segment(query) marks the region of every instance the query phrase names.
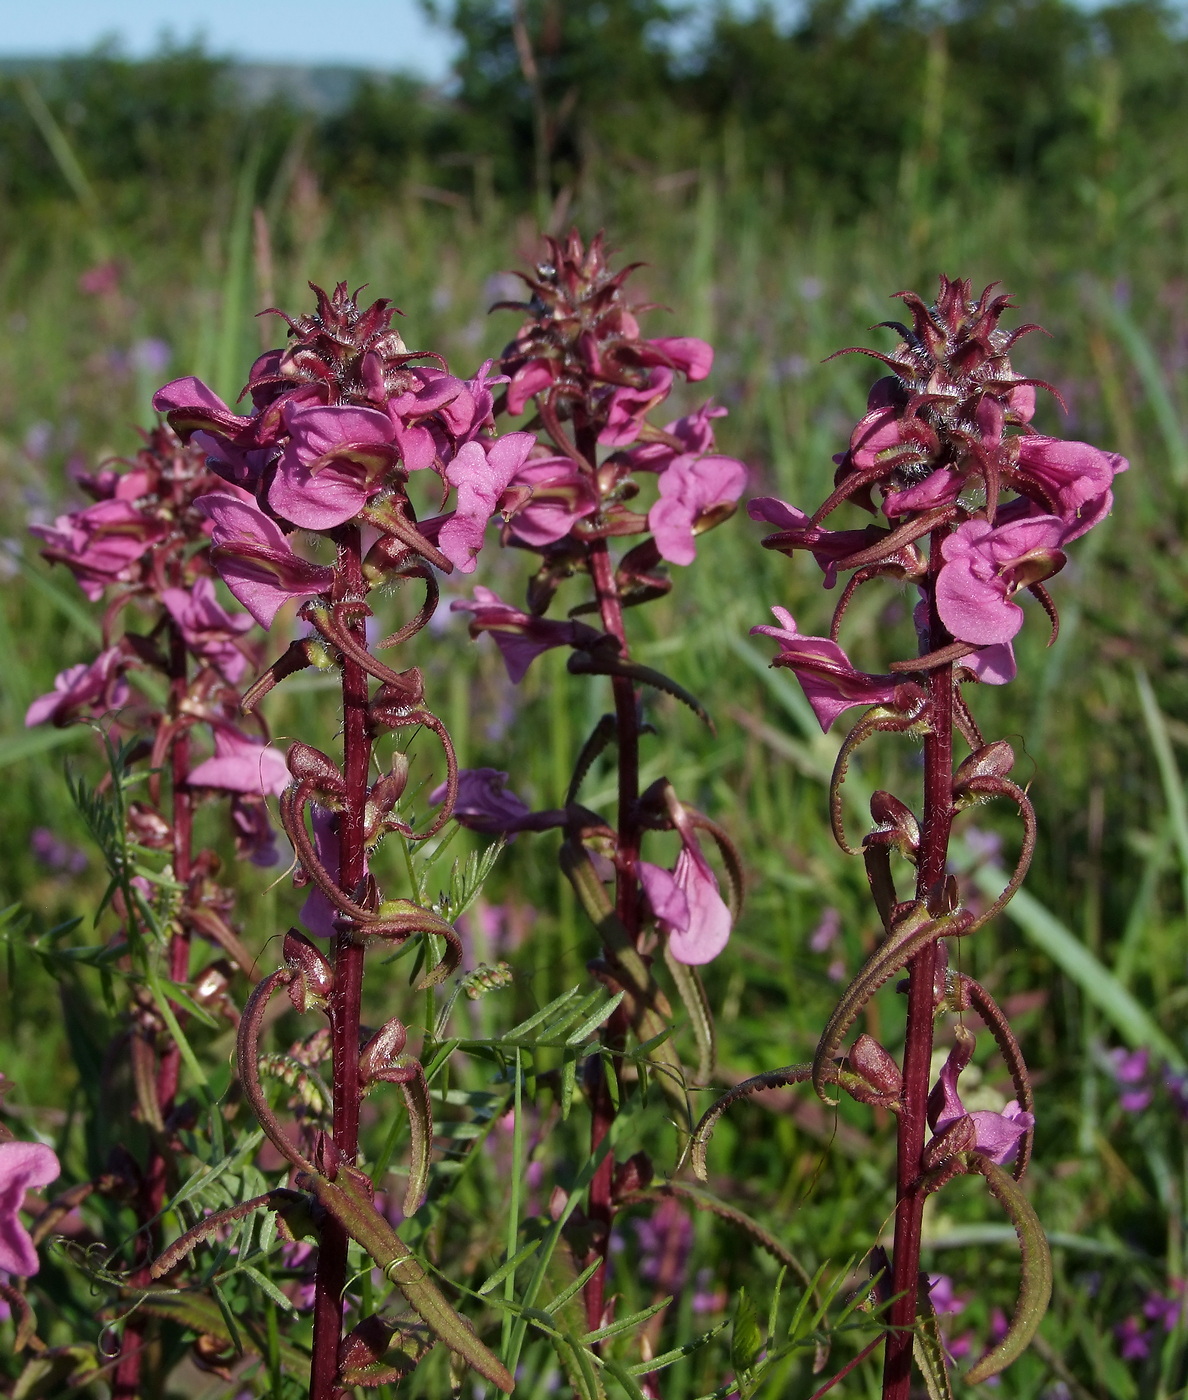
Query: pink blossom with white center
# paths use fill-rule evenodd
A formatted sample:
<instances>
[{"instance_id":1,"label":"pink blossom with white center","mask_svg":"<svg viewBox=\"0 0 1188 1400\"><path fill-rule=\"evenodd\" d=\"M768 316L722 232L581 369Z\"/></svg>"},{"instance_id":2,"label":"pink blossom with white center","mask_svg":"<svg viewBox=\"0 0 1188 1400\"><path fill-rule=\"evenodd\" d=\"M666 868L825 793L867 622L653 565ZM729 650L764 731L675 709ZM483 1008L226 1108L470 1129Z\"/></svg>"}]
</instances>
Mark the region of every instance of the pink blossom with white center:
<instances>
[{"instance_id":1,"label":"pink blossom with white center","mask_svg":"<svg viewBox=\"0 0 1188 1400\"><path fill-rule=\"evenodd\" d=\"M695 557L694 537L701 520L716 519L723 508L733 509L746 484L747 472L742 463L723 456L692 457L680 456L660 475L659 498L649 511L648 524L662 558L679 565L690 565Z\"/></svg>"},{"instance_id":2,"label":"pink blossom with white center","mask_svg":"<svg viewBox=\"0 0 1188 1400\"><path fill-rule=\"evenodd\" d=\"M981 645L1010 642L1023 624L1023 610L1010 599L1018 589L1048 578L1062 567L1065 559L1059 547L1065 535L1065 524L1059 517L1039 515L996 528L981 518L967 521L945 539L941 547L944 564L937 577L936 590L937 609L942 622L956 640Z\"/></svg>"},{"instance_id":3,"label":"pink blossom with white center","mask_svg":"<svg viewBox=\"0 0 1188 1400\"><path fill-rule=\"evenodd\" d=\"M282 605L289 600L328 592L333 582L333 569L309 563L295 555L277 524L251 503L220 492L197 498L194 505L212 521L212 561L233 595L266 630Z\"/></svg>"},{"instance_id":4,"label":"pink blossom with white center","mask_svg":"<svg viewBox=\"0 0 1188 1400\"><path fill-rule=\"evenodd\" d=\"M58 674L55 678L53 691L39 697L29 705L25 718L25 727L32 727L50 720L59 726L83 714L93 718L127 703L129 691L122 674L122 652L116 647L102 651L91 664L80 663Z\"/></svg>"},{"instance_id":5,"label":"pink blossom with white center","mask_svg":"<svg viewBox=\"0 0 1188 1400\"><path fill-rule=\"evenodd\" d=\"M823 731L827 731L842 711L857 705L870 705L892 701L900 684L894 676L877 676L856 671L839 645L827 638L810 637L799 633L793 617L786 609L776 606L771 609L782 626L761 625L751 628L751 633L772 636L780 642L781 650L773 664L787 666L796 675Z\"/></svg>"},{"instance_id":6,"label":"pink blossom with white center","mask_svg":"<svg viewBox=\"0 0 1188 1400\"><path fill-rule=\"evenodd\" d=\"M717 881L693 832L681 832L682 847L672 872L643 860L637 863L638 874L660 929L668 937L670 950L677 961L689 965L704 965L721 953L730 937L732 921L729 909L719 892Z\"/></svg>"},{"instance_id":7,"label":"pink blossom with white center","mask_svg":"<svg viewBox=\"0 0 1188 1400\"><path fill-rule=\"evenodd\" d=\"M19 1218L26 1192L48 1185L61 1174L60 1162L53 1150L44 1144L13 1141L0 1141L0 1270L12 1275L30 1276L38 1272L40 1263L30 1235Z\"/></svg>"},{"instance_id":8,"label":"pink blossom with white center","mask_svg":"<svg viewBox=\"0 0 1188 1400\"><path fill-rule=\"evenodd\" d=\"M285 759L280 751L248 737L232 726L220 724L214 727L214 755L194 768L188 776L189 785L215 788L260 796L279 796L292 781Z\"/></svg>"},{"instance_id":9,"label":"pink blossom with white center","mask_svg":"<svg viewBox=\"0 0 1188 1400\"><path fill-rule=\"evenodd\" d=\"M181 631L187 647L198 658L216 668L230 684L237 684L246 669L247 659L234 644L234 637L250 630L253 624L251 617L243 614L229 614L217 601L213 580L204 576L195 580L192 589L169 588L162 591L161 600L175 623Z\"/></svg>"}]
</instances>

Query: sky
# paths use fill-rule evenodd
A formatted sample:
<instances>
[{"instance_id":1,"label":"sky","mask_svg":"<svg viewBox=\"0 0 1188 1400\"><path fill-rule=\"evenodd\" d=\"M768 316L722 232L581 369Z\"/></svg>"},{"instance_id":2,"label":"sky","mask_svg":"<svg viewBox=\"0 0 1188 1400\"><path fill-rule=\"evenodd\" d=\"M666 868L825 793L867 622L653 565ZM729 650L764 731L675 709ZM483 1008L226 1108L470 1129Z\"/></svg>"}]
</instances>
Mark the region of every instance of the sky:
<instances>
[{"instance_id":1,"label":"sky","mask_svg":"<svg viewBox=\"0 0 1188 1400\"><path fill-rule=\"evenodd\" d=\"M307 64L343 64L383 70L406 69L435 82L447 77L453 50L450 34L428 22L417 0L345 0L328 6L324 0L53 0L38 5L10 2L1 6L0 57L38 57L85 52L104 39L115 38L128 56L139 57L155 51L165 33L181 44L201 38L210 53L247 61Z\"/></svg>"}]
</instances>

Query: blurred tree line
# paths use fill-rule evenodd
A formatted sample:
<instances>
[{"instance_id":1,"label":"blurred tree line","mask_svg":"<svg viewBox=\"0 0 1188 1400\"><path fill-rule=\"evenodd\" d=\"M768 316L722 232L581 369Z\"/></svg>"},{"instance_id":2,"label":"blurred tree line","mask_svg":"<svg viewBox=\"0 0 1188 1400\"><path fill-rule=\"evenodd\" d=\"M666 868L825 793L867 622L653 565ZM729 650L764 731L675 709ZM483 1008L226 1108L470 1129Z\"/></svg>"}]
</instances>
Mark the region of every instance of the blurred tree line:
<instances>
[{"instance_id":1,"label":"blurred tree line","mask_svg":"<svg viewBox=\"0 0 1188 1400\"><path fill-rule=\"evenodd\" d=\"M0 196L10 219L60 197L83 177L111 212L135 214L147 185L168 197L175 219L249 153L265 184L286 181L298 166L348 201L385 202L410 185L445 202L498 199L544 211L560 195L638 175L678 183L707 167L762 181L766 198L794 210L822 210L844 218L891 198L956 195L972 183L1012 180L1053 217L1079 217L1106 198L1125 219L1127 203L1160 201L1184 188L1188 174L1188 45L1177 13L1154 0L1128 0L1092 12L1066 0L958 0L939 6L914 0L810 0L792 19L764 5L744 15L723 4L690 39L686 15L665 0L425 0L462 41L452 84L436 91L405 75L361 78L345 106L320 114L283 94L247 103L231 66L194 49L168 50L140 63L103 50L0 82Z\"/></svg>"}]
</instances>

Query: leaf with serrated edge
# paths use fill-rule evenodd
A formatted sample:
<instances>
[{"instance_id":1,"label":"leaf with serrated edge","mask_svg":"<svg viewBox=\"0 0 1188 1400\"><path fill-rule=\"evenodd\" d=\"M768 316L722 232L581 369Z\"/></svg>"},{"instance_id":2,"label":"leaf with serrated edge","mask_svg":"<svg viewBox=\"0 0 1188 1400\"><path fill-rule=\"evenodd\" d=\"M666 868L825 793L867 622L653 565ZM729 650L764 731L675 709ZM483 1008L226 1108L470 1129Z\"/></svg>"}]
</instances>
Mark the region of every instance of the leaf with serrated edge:
<instances>
[{"instance_id":1,"label":"leaf with serrated edge","mask_svg":"<svg viewBox=\"0 0 1188 1400\"><path fill-rule=\"evenodd\" d=\"M672 955L669 940L664 941L664 958L678 995L689 1017L690 1024L698 1050L697 1079L704 1084L713 1074L716 1058L715 1028L703 984L695 968L680 962Z\"/></svg>"},{"instance_id":2,"label":"leaf with serrated edge","mask_svg":"<svg viewBox=\"0 0 1188 1400\"><path fill-rule=\"evenodd\" d=\"M730 1351L731 1363L736 1375L750 1370L763 1347L764 1341L753 1306L744 1287L739 1293L734 1315Z\"/></svg>"},{"instance_id":3,"label":"leaf with serrated edge","mask_svg":"<svg viewBox=\"0 0 1188 1400\"><path fill-rule=\"evenodd\" d=\"M1022 1273L1019 1294L1006 1336L965 1373L964 1381L975 1385L1000 1372L1027 1348L1047 1309L1053 1285L1052 1260L1047 1240L1036 1212L1018 1184L1010 1174L981 1154L974 1153L963 1154L966 1171L983 1175L992 1195L1004 1209L1016 1231L1022 1256Z\"/></svg>"}]
</instances>

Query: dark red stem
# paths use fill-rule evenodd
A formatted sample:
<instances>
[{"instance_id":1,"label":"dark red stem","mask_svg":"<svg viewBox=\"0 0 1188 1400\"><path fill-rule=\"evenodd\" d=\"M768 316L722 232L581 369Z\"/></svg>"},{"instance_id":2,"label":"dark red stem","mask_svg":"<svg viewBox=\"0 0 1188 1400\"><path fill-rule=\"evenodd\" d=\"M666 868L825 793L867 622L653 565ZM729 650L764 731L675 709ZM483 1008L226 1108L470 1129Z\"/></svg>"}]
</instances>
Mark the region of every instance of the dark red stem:
<instances>
[{"instance_id":1,"label":"dark red stem","mask_svg":"<svg viewBox=\"0 0 1188 1400\"><path fill-rule=\"evenodd\" d=\"M924 1199L921 1162L927 1128L926 1114L935 1017L934 986L937 964L937 947L934 941L908 963L909 981L906 1039L903 1068L903 1108L898 1119L896 1207L891 1292L899 1297L891 1304L883 1380L883 1400L907 1400L910 1394ZM941 913L952 815L953 727L953 668L951 662L928 672L930 727L924 738L923 818L916 893L937 916ZM934 651L951 641L936 611L935 581L941 562L940 546L948 531L940 528L931 534L929 571L925 584L929 613L929 637L921 642L921 654Z\"/></svg>"},{"instance_id":2,"label":"dark red stem","mask_svg":"<svg viewBox=\"0 0 1188 1400\"><path fill-rule=\"evenodd\" d=\"M638 879L636 871L640 840L638 813L639 783L639 723L636 691L629 678L617 676L611 678L617 729L618 793L616 856L616 913L633 942L638 934ZM587 1284L584 1293L589 1328L601 1327L605 1304L606 1270L614 1212L612 1196L614 1155L608 1151L591 1181L587 1211L596 1226L595 1239L603 1261ZM618 639L623 657L628 652L621 600L606 538L587 543L587 558L604 631ZM591 1152L597 1151L610 1129L616 1115L604 1062L598 1065L591 1095ZM597 426L579 421L575 434L577 451L593 464L597 459ZM602 1037L611 1050L621 1050L626 1040L627 1020L620 1008L611 1016Z\"/></svg>"},{"instance_id":3,"label":"dark red stem","mask_svg":"<svg viewBox=\"0 0 1188 1400\"><path fill-rule=\"evenodd\" d=\"M349 929L336 935L333 951L334 982L329 1007L333 1062L333 1140L342 1157L353 1163L357 1155L360 1094L359 1075L359 1028L364 948ZM340 888L353 898L365 874L364 824L371 746L368 716L369 687L367 674L359 663L344 655L342 677L346 798L339 818ZM338 1356L342 1325L348 1237L342 1225L328 1214L322 1227L315 1285L313 1349L310 1400L332 1400L337 1391ZM361 569L361 547L358 526L346 526L339 533L339 548L333 602L364 601L367 591ZM346 624L361 646L366 646L365 621L360 615Z\"/></svg>"}]
</instances>

